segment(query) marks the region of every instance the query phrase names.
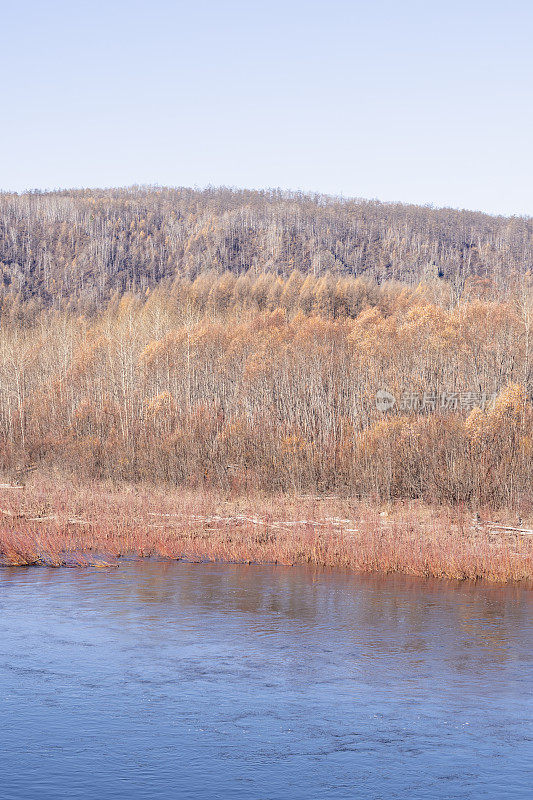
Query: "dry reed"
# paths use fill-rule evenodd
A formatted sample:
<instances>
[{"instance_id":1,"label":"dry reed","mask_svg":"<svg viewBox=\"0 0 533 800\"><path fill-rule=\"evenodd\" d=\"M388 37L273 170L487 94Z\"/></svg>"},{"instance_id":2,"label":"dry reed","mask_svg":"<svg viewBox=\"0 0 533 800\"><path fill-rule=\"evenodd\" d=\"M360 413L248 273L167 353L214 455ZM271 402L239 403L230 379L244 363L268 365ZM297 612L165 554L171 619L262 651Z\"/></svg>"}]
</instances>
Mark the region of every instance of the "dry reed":
<instances>
[{"instance_id":1,"label":"dry reed","mask_svg":"<svg viewBox=\"0 0 533 800\"><path fill-rule=\"evenodd\" d=\"M165 491L155 488L115 488L102 484L87 486L38 480L23 491L0 490L0 565L7 566L110 566L119 564L121 558L147 557L239 563L309 564L361 572L401 573L418 576L476 580L482 579L504 583L533 580L533 537L514 532L495 530L463 509L433 509L420 503L400 503L385 510L351 499L286 495L271 497L226 498L212 491Z\"/></svg>"}]
</instances>

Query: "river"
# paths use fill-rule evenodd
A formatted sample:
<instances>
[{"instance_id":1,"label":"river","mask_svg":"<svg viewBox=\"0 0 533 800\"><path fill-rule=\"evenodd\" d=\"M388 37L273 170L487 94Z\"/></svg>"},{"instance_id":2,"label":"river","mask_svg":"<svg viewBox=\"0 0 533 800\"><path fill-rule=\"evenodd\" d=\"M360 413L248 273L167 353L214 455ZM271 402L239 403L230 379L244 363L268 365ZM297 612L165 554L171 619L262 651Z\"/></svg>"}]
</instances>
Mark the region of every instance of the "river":
<instances>
[{"instance_id":1,"label":"river","mask_svg":"<svg viewBox=\"0 0 533 800\"><path fill-rule=\"evenodd\" d=\"M3 800L59 800L64 798L100 800L249 799L259 800L370 799L531 798L533 790L533 591L525 589L431 582L399 577L377 578L295 568L144 562L125 563L118 570L76 569L5 569L0 572L0 794Z\"/></svg>"}]
</instances>

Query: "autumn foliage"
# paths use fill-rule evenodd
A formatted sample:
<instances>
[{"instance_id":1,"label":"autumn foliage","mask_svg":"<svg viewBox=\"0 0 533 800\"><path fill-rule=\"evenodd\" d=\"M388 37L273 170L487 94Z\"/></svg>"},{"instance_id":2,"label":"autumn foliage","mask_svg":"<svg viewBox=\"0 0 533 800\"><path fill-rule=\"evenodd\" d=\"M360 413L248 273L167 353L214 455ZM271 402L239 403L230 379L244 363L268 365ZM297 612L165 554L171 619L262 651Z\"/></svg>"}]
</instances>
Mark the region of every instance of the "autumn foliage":
<instances>
[{"instance_id":1,"label":"autumn foliage","mask_svg":"<svg viewBox=\"0 0 533 800\"><path fill-rule=\"evenodd\" d=\"M114 298L98 313L48 309L4 304L0 337L0 464L6 474L29 463L84 479L199 487L237 494L251 491L328 493L375 500L420 499L430 503L528 510L533 482L533 446L531 289L525 277L509 294L488 296L485 281L468 281L459 301L450 285L437 281L410 287L329 274L317 277L293 271L286 279L270 273L202 274L195 279L182 278L153 290ZM377 410L377 391L389 391L398 401L389 411ZM428 403L405 405L404 396L425 397ZM441 407L440 397L455 397L455 403Z\"/></svg>"},{"instance_id":2,"label":"autumn foliage","mask_svg":"<svg viewBox=\"0 0 533 800\"><path fill-rule=\"evenodd\" d=\"M395 280L417 285L421 281L447 281L456 300L463 294L466 282L475 277L507 293L517 276L522 276L533 264L533 232L532 219L497 217L475 212L333 197L295 192L149 187L103 190L93 189L15 194L0 191L0 300L30 302L35 306L75 308L84 312L97 309L115 293L137 292L184 279L204 278L196 287L200 294L211 291L210 271L219 276L226 271L233 276L268 274L264 280L256 283L254 300L260 305L267 301L276 304L285 287L275 281L278 275L288 278L295 269L321 280L315 298L312 281L302 290L301 301L307 313L317 300L320 310L337 313L354 307L359 289L349 282L333 296L329 290L330 275L362 277L380 282ZM220 305L231 302L233 291L230 278L218 284L212 298ZM299 277L285 290L286 296L296 291ZM246 294L246 280L238 286Z\"/></svg>"}]
</instances>

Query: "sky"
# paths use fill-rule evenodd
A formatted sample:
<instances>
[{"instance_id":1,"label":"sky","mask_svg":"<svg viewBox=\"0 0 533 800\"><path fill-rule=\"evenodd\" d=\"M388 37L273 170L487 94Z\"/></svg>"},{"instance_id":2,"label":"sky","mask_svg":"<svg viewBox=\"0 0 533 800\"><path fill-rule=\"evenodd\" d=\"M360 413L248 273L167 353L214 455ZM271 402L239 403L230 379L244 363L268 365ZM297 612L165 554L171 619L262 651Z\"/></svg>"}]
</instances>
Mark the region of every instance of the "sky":
<instances>
[{"instance_id":1,"label":"sky","mask_svg":"<svg viewBox=\"0 0 533 800\"><path fill-rule=\"evenodd\" d=\"M17 0L0 0L2 43L0 50L0 189L14 191L141 184L293 189L340 195L533 216L533 0L462 0L188 0Z\"/></svg>"}]
</instances>

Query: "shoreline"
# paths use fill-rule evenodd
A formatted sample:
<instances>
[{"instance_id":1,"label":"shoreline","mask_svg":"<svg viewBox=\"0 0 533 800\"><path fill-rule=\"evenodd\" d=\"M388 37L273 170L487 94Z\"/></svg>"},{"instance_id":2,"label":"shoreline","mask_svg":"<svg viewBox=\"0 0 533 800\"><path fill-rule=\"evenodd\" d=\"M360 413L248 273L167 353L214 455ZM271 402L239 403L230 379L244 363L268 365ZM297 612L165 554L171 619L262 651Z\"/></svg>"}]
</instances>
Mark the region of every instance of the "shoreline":
<instances>
[{"instance_id":1,"label":"shoreline","mask_svg":"<svg viewBox=\"0 0 533 800\"><path fill-rule=\"evenodd\" d=\"M116 567L123 559L154 558L192 562L323 567L364 574L401 574L419 577L533 586L533 535L528 534L532 522L528 519L518 526L515 514L482 511L476 516L467 508L430 507L418 501L399 501L386 505L335 496L283 495L229 496L212 490L70 483L63 479L45 478L33 480L27 487L0 487L0 567Z\"/></svg>"}]
</instances>

